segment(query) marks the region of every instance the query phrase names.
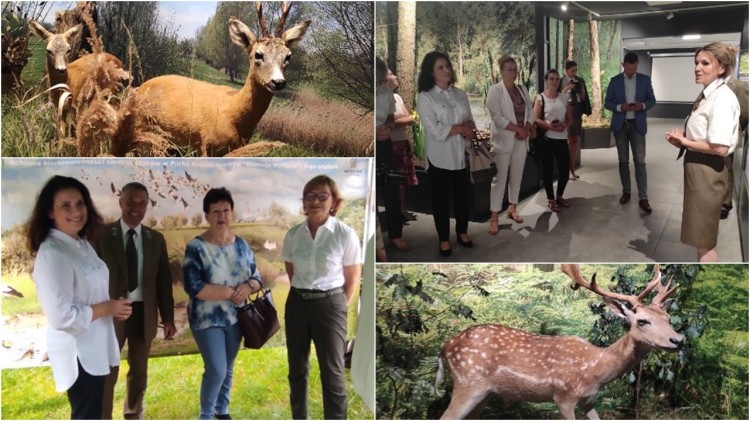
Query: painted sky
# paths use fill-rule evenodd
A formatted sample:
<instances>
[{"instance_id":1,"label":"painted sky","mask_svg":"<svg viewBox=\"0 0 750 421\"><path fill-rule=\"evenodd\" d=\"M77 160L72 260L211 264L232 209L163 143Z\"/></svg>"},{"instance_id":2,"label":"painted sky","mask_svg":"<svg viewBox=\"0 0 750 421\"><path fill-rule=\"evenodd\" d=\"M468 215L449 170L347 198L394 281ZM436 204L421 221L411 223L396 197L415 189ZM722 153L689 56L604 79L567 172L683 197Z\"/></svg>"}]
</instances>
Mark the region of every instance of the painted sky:
<instances>
[{"instance_id":1,"label":"painted sky","mask_svg":"<svg viewBox=\"0 0 750 421\"><path fill-rule=\"evenodd\" d=\"M2 188L0 195L2 206L1 228L5 230L27 219L37 195L46 181L55 174L74 177L82 181L90 190L96 206L103 216L120 217L117 193L112 193L112 185L117 191L129 181L138 181L149 187L150 197L157 203L149 208L147 216L152 215L160 219L164 216L181 213L191 216L202 211L202 200L208 187L225 187L231 191L235 202L235 215L248 222L262 216L265 209L274 202L294 213L300 211L302 190L306 181L319 174L327 174L336 181L345 199L368 199L369 159L301 158L211 159L105 159L4 159L2 161Z\"/></svg>"}]
</instances>

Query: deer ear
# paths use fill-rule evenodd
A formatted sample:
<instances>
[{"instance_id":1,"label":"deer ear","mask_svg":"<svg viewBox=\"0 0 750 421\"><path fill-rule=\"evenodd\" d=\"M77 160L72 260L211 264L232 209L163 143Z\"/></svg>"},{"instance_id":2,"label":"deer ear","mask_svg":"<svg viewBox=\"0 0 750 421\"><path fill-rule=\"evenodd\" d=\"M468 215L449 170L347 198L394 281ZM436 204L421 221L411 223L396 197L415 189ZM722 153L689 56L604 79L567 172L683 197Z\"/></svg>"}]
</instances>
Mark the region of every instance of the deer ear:
<instances>
[{"instance_id":1,"label":"deer ear","mask_svg":"<svg viewBox=\"0 0 750 421\"><path fill-rule=\"evenodd\" d=\"M42 25L35 21L29 21L29 26L32 31L33 32L40 38L43 40L47 40L52 34L43 27Z\"/></svg>"},{"instance_id":2,"label":"deer ear","mask_svg":"<svg viewBox=\"0 0 750 421\"><path fill-rule=\"evenodd\" d=\"M77 33L82 29L82 24L77 24L79 25L74 26L66 31L62 34L63 36L66 40Z\"/></svg>"},{"instance_id":3,"label":"deer ear","mask_svg":"<svg viewBox=\"0 0 750 421\"><path fill-rule=\"evenodd\" d=\"M312 20L307 20L289 29L283 33L281 38L285 41L286 46L290 49L295 47L301 40L305 34Z\"/></svg>"},{"instance_id":4,"label":"deer ear","mask_svg":"<svg viewBox=\"0 0 750 421\"><path fill-rule=\"evenodd\" d=\"M229 18L229 33L233 43L248 50L255 44L256 38L252 31L242 22L235 18Z\"/></svg>"},{"instance_id":5,"label":"deer ear","mask_svg":"<svg viewBox=\"0 0 750 421\"><path fill-rule=\"evenodd\" d=\"M604 303L608 305L614 314L619 317L627 319L631 317L634 313L629 309L627 308L625 304L619 301L604 297L603 298Z\"/></svg>"}]
</instances>

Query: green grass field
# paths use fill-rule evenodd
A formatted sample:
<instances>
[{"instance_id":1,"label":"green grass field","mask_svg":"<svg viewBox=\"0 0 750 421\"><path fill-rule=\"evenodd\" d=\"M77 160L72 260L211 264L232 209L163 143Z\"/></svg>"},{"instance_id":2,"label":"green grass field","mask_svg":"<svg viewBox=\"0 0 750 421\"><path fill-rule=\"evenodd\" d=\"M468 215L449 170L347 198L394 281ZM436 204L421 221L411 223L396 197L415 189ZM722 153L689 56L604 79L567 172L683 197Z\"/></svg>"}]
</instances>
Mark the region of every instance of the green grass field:
<instances>
[{"instance_id":1,"label":"green grass field","mask_svg":"<svg viewBox=\"0 0 750 421\"><path fill-rule=\"evenodd\" d=\"M242 350L236 359L230 413L236 419L291 419L288 397L286 350L282 346L258 350ZM151 359L149 363L149 386L145 398L145 418L150 419L196 419L199 412L199 397L200 381L203 370L201 356L190 355ZM51 369L46 367L24 369L2 370L2 418L36 420L69 419L70 408L64 393L55 393ZM312 358L310 367L309 400L309 414L312 419L323 419L320 377L316 358ZM348 391L349 402L348 419L373 419L373 415L362 401L350 387ZM114 414L115 419L123 419L121 410L125 392L126 361L123 361L115 391Z\"/></svg>"}]
</instances>

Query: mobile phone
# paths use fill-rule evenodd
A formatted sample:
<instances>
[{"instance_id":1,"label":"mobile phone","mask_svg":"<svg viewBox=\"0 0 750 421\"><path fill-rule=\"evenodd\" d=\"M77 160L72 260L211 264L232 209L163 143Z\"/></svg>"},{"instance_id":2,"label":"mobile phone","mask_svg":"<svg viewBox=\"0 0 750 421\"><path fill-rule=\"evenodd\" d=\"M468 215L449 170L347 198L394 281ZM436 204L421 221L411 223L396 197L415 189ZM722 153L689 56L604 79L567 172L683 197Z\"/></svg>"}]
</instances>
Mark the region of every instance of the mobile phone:
<instances>
[{"instance_id":1,"label":"mobile phone","mask_svg":"<svg viewBox=\"0 0 750 421\"><path fill-rule=\"evenodd\" d=\"M551 121L551 124L558 124L560 123L559 119L555 119Z\"/></svg>"}]
</instances>

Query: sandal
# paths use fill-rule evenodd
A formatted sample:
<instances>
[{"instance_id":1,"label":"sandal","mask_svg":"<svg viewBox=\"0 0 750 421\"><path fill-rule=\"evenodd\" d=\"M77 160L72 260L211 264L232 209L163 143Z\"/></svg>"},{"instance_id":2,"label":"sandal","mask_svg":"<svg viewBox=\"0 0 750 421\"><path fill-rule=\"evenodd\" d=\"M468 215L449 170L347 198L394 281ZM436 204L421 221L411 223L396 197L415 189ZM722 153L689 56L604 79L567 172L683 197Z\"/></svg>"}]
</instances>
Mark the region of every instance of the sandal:
<instances>
[{"instance_id":1,"label":"sandal","mask_svg":"<svg viewBox=\"0 0 750 421\"><path fill-rule=\"evenodd\" d=\"M510 219L519 224L524 222L524 221L519 215L517 211L517 208L513 207L512 211L509 207L507 214Z\"/></svg>"},{"instance_id":2,"label":"sandal","mask_svg":"<svg viewBox=\"0 0 750 421\"><path fill-rule=\"evenodd\" d=\"M492 216L490 220L490 225L488 233L491 235L497 235L499 232L498 218L496 214L493 218Z\"/></svg>"},{"instance_id":3,"label":"sandal","mask_svg":"<svg viewBox=\"0 0 750 421\"><path fill-rule=\"evenodd\" d=\"M570 204L568 200L563 198L562 196L558 196L555 201L556 201L557 204L563 207L570 207Z\"/></svg>"},{"instance_id":4,"label":"sandal","mask_svg":"<svg viewBox=\"0 0 750 421\"><path fill-rule=\"evenodd\" d=\"M560 212L560 209L556 200L548 200L548 208L553 212Z\"/></svg>"}]
</instances>

